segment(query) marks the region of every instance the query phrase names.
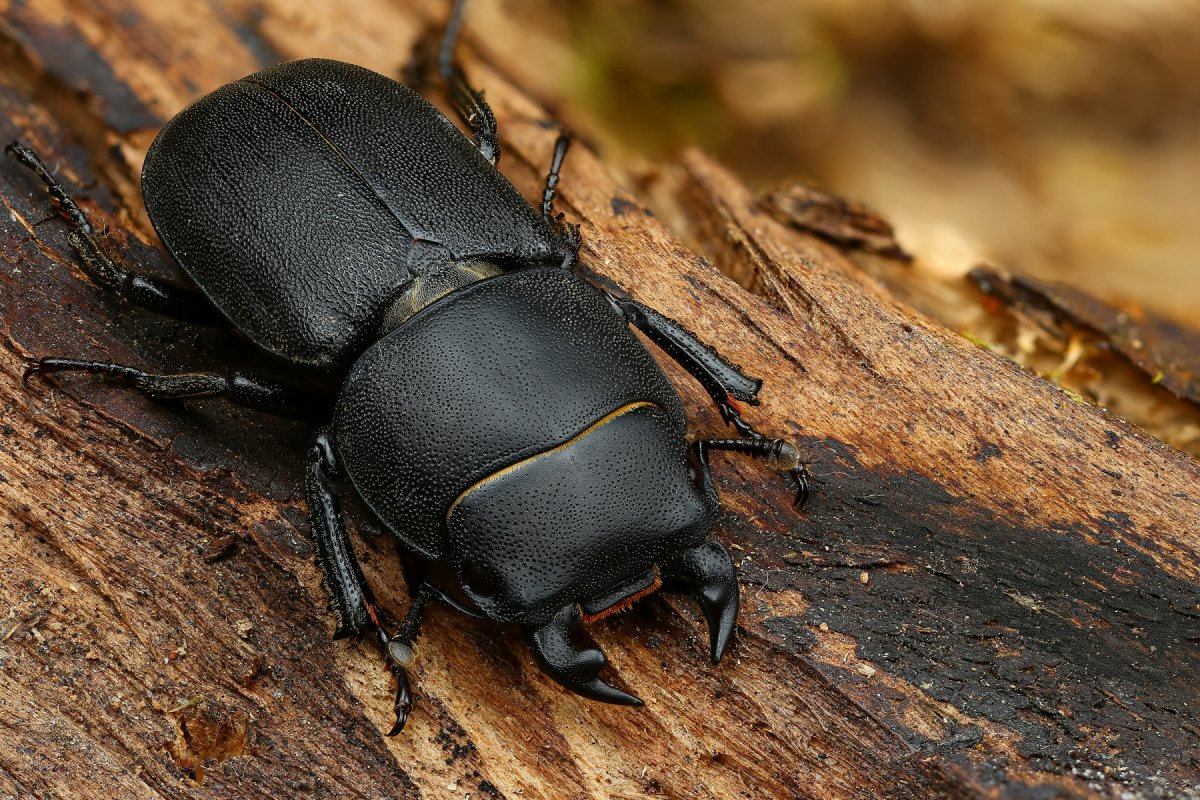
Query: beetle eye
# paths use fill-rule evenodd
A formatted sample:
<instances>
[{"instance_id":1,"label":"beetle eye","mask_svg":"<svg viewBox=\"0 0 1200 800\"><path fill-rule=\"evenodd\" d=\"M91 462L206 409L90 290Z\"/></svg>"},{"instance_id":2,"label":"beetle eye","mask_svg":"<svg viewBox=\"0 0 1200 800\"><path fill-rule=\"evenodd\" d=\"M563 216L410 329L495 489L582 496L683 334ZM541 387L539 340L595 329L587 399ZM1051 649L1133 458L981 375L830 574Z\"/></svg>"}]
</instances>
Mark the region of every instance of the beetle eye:
<instances>
[{"instance_id":1,"label":"beetle eye","mask_svg":"<svg viewBox=\"0 0 1200 800\"><path fill-rule=\"evenodd\" d=\"M461 574L464 589L479 597L487 597L493 595L498 587L496 578L473 561L468 561L463 563Z\"/></svg>"},{"instance_id":2,"label":"beetle eye","mask_svg":"<svg viewBox=\"0 0 1200 800\"><path fill-rule=\"evenodd\" d=\"M687 459L688 476L693 485L702 489L704 484L703 477L703 472L701 466L693 453L689 452Z\"/></svg>"}]
</instances>

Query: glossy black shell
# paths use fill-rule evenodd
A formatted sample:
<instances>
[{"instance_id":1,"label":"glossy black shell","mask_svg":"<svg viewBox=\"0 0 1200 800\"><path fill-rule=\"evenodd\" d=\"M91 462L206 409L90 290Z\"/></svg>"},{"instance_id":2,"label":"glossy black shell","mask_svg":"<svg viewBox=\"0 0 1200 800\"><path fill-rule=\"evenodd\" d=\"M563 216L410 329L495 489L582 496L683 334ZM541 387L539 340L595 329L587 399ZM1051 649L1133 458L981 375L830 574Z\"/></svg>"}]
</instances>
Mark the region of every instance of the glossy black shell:
<instances>
[{"instance_id":1,"label":"glossy black shell","mask_svg":"<svg viewBox=\"0 0 1200 800\"><path fill-rule=\"evenodd\" d=\"M544 623L568 602L584 601L645 572L680 549L700 544L711 526L716 506L689 474L685 439L686 421L680 401L662 371L604 296L563 269L535 268L515 271L472 284L431 304L364 353L347 376L336 410L333 429L343 464L360 495L404 542L427 557L449 562L465 580L464 587L489 617L531 624Z\"/></svg>"},{"instance_id":2,"label":"glossy black shell","mask_svg":"<svg viewBox=\"0 0 1200 800\"><path fill-rule=\"evenodd\" d=\"M381 311L415 276L433 271L448 262L481 258L503 264L561 263L563 256L547 223L453 124L409 87L364 68L327 60L309 58L266 69L212 92L172 119L161 131L147 154L141 182L146 208L159 235L192 280L234 324L259 345L290 360L319 367L344 367L372 340Z\"/></svg>"},{"instance_id":3,"label":"glossy black shell","mask_svg":"<svg viewBox=\"0 0 1200 800\"><path fill-rule=\"evenodd\" d=\"M141 179L146 206L158 233L189 276L230 320L260 346L289 360L345 376L331 426L338 458L361 497L411 550L452 567L470 597L490 617L540 627L573 602L601 611L654 580L656 566L704 541L716 512L716 497L689 470L684 411L673 388L609 298L570 274L567 243L456 127L415 92L392 79L350 64L315 59L284 63L223 87L192 105L164 126L148 153ZM449 292L426 306L412 305L417 282ZM447 282L447 265L466 266Z\"/></svg>"}]
</instances>

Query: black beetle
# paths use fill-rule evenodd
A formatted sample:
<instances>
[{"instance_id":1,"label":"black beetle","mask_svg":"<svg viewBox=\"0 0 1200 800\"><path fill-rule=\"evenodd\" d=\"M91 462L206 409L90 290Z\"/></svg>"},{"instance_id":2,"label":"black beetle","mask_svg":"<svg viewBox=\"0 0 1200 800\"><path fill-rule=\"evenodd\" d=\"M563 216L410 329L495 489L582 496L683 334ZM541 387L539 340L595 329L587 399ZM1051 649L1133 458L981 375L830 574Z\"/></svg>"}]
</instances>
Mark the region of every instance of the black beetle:
<instances>
[{"instance_id":1,"label":"black beetle","mask_svg":"<svg viewBox=\"0 0 1200 800\"><path fill-rule=\"evenodd\" d=\"M803 503L808 479L793 443L763 436L740 417L737 400L756 404L761 382L747 377L680 325L634 300L605 292L574 276L579 230L551 210L568 137L557 140L539 214L494 167L500 154L493 111L451 60L465 0L458 0L437 63L456 111L473 134L473 142L415 91L389 78L350 64L314 59L279 64L214 91L167 122L148 152L142 175L143 198L155 229L199 292L128 272L107 254L88 219L32 150L16 142L6 149L44 181L90 279L125 300L187 321L233 325L263 349L341 382L335 400L237 371L151 374L123 365L58 358L31 360L25 374L80 370L120 378L155 398L222 397L247 407L326 422L311 448L305 483L312 530L337 619L336 638L375 630L398 683L393 734L401 730L412 704L406 674L423 607L436 599L468 614L519 624L542 668L568 689L601 701L639 706L642 701L598 678L606 659L598 649L577 650L569 639L579 624L621 609L666 583L695 593L709 625L712 662L720 661L735 625L739 589L730 555L710 533L719 506L705 454L712 449L743 451L792 476ZM447 567L462 587L448 593L427 577L418 583L409 611L394 634L386 634L349 542L333 484L345 476L387 527L427 563ZM701 382L741 438L685 441L686 420L679 397L628 325L632 323Z\"/></svg>"}]
</instances>

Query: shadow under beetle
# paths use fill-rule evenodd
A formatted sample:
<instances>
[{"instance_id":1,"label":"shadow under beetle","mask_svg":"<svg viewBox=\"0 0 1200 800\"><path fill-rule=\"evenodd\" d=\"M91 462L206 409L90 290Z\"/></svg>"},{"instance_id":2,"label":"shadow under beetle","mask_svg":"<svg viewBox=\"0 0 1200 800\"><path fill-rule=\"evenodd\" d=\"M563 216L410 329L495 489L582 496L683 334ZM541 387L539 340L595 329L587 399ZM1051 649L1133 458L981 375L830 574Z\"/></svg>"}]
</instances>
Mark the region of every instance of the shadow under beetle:
<instances>
[{"instance_id":1,"label":"shadow under beetle","mask_svg":"<svg viewBox=\"0 0 1200 800\"><path fill-rule=\"evenodd\" d=\"M121 379L155 398L223 397L239 405L323 423L310 450L305 485L312 531L337 620L335 639L374 630L398 684L392 735L402 729L412 704L406 675L423 608L439 600L465 613L520 625L541 668L566 688L597 701L640 706L641 700L601 680L603 652L573 646L572 631L665 585L694 593L709 624L711 661L720 661L735 627L739 588L730 555L710 533L719 506L706 455L711 449L742 451L793 477L802 504L809 484L797 448L787 440L764 437L742 419L736 401L756 404L761 381L749 378L680 325L634 300L602 292L572 274L580 242L578 229L551 210L568 137L557 140L539 213L495 167L500 154L494 113L452 59L465 0L455 3L438 59L439 73L473 141L409 87L360 67L317 58L280 64L224 86L185 109L164 126L149 150L142 173L142 195L157 233L200 291L130 273L107 254L92 224L32 150L16 142L6 149L45 183L89 278L124 300L186 321L232 325L260 346L300 367L340 377L336 401L238 371L153 374L116 364L48 357L28 362L29 374L81 370ZM333 485L345 478L406 547L457 576L463 592L450 594L424 579L394 634L386 632L350 544ZM700 382L741 438L688 441L681 400L628 325L634 325Z\"/></svg>"}]
</instances>

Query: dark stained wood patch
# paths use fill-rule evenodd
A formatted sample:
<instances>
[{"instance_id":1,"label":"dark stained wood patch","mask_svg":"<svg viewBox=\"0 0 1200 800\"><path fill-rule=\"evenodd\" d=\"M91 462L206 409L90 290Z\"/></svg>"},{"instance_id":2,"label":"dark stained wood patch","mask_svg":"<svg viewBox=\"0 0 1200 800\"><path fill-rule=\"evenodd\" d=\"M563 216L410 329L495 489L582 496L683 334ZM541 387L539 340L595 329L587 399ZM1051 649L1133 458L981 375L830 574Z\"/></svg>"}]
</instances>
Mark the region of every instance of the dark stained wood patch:
<instances>
[{"instance_id":1,"label":"dark stained wood patch","mask_svg":"<svg viewBox=\"0 0 1200 800\"><path fill-rule=\"evenodd\" d=\"M1129 542L1154 533L1134 530L1118 500L1094 518L1067 529L1021 523L1020 510L1002 516L954 495L917 470L866 470L848 445L826 440L809 443L820 454L821 502L812 504L801 527L784 511L758 517L755 526L735 519L729 537L757 557L742 572L750 597L763 593L801 592L809 605L802 615L769 617L764 624L781 646L803 653L821 624L857 642L857 655L973 718L999 724L1017 736L1017 751L1038 768L1059 773L1101 777L1152 795L1166 775L1183 785L1200 773L1200 712L1195 703L1195 687L1200 684L1200 597L1194 584L1163 573L1153 558ZM980 728L968 725L955 732L959 752L983 739ZM889 703L905 700L882 698L875 712L885 719L894 715ZM947 743L916 739L916 747L945 747Z\"/></svg>"},{"instance_id":2,"label":"dark stained wood patch","mask_svg":"<svg viewBox=\"0 0 1200 800\"><path fill-rule=\"evenodd\" d=\"M35 4L15 0L5 14L6 29L16 45L29 57L35 58L44 70L44 74L65 91L77 93L82 101L98 100L99 115L108 128L118 133L129 133L148 128L155 129L165 121L148 106L125 81L118 79L111 62L92 45L74 21L68 19L49 21L39 14Z\"/></svg>"}]
</instances>

